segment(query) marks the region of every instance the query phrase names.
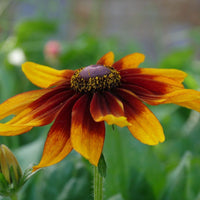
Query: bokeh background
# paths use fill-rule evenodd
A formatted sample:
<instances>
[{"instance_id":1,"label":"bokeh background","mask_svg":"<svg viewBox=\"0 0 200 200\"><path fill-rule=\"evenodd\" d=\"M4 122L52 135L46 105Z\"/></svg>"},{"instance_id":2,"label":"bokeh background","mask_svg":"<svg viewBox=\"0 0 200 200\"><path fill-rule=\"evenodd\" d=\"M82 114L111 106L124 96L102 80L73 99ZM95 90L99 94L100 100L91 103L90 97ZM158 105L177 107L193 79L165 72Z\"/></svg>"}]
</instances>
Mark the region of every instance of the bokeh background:
<instances>
[{"instance_id":1,"label":"bokeh background","mask_svg":"<svg viewBox=\"0 0 200 200\"><path fill-rule=\"evenodd\" d=\"M104 54L112 50L116 56L116 60L130 53L137 52L146 54L146 60L141 67L170 68L175 68L183 70L188 73L185 83L186 88L200 89L200 0L194 0L85 0L0 0L0 103L13 95L37 88L26 79L20 68L21 64L26 61L32 61L59 69L74 69L93 64ZM166 141L156 146L147 146L135 140L126 128L111 127L107 126L106 138L104 148L104 154L107 164L107 176L104 182L104 199L110 200L200 200L200 113L173 105L161 105L154 107L150 107L161 122L165 131ZM93 198L92 187L92 168L87 161L74 151L56 166L48 167L32 177L19 193L19 200L89 200ZM9 137L0 137L0 143L6 144L15 154L23 170L39 162L42 152L44 143L50 126L35 128L28 133L19 136Z\"/></svg>"}]
</instances>

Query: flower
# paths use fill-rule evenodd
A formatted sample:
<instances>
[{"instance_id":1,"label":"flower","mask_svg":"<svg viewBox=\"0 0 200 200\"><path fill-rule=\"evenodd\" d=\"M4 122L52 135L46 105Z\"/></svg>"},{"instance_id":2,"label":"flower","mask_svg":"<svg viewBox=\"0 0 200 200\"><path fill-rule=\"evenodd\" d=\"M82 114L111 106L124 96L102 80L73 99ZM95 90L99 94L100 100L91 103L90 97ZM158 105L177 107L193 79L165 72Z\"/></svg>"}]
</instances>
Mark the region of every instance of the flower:
<instances>
[{"instance_id":1,"label":"flower","mask_svg":"<svg viewBox=\"0 0 200 200\"><path fill-rule=\"evenodd\" d=\"M20 66L25 62L26 58L24 52L21 48L18 48L14 49L10 52L9 53L7 57L9 63L15 66Z\"/></svg>"},{"instance_id":2,"label":"flower","mask_svg":"<svg viewBox=\"0 0 200 200\"><path fill-rule=\"evenodd\" d=\"M48 41L45 45L44 49L44 53L46 57L55 58L57 58L61 52L61 43L60 45L59 41L53 40Z\"/></svg>"},{"instance_id":3,"label":"flower","mask_svg":"<svg viewBox=\"0 0 200 200\"><path fill-rule=\"evenodd\" d=\"M55 65L58 65L59 63L59 57L61 53L61 45L59 41L53 40L51 40L47 42L44 47L44 55L47 62L48 63Z\"/></svg>"},{"instance_id":4,"label":"flower","mask_svg":"<svg viewBox=\"0 0 200 200\"><path fill-rule=\"evenodd\" d=\"M95 65L91 65L77 70L57 70L31 62L27 62L22 65L22 70L30 81L43 89L26 92L15 96L0 104L0 119L4 118L12 114L17 115L9 121L0 125L0 135L8 136L22 134L32 129L33 127L46 125L54 121L51 127L46 140L42 157L40 163L34 167L34 171L42 167L46 167L57 163L63 159L74 149L96 166L102 153L105 135L105 121L110 125L115 124L121 127L127 126L134 137L143 143L151 145L155 145L165 140L162 127L155 115L150 111L144 103L155 105L169 103L177 104L200 112L200 92L189 89L185 89L182 83L187 74L179 70L169 69L138 68L139 64L143 62L145 58L144 54L134 53L126 56L114 63L114 54L111 51L102 57Z\"/></svg>"}]
</instances>

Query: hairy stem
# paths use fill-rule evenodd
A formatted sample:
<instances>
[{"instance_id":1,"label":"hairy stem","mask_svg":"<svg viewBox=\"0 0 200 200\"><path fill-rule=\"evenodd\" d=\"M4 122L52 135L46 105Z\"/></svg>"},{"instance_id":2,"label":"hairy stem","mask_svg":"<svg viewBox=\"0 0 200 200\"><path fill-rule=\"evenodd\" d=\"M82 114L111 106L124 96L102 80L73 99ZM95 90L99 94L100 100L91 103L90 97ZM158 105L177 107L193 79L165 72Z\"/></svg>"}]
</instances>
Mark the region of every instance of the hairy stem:
<instances>
[{"instance_id":1,"label":"hairy stem","mask_svg":"<svg viewBox=\"0 0 200 200\"><path fill-rule=\"evenodd\" d=\"M94 167L94 200L103 200L103 178L99 173L98 167Z\"/></svg>"}]
</instances>

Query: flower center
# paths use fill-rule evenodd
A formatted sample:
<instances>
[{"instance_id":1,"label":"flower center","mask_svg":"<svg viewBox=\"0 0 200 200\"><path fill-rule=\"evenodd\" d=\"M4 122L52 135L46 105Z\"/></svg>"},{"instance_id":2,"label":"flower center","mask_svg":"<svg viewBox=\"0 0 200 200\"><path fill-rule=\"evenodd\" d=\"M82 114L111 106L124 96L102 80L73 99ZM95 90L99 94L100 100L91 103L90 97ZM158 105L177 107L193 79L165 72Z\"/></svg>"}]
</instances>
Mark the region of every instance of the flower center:
<instances>
[{"instance_id":1,"label":"flower center","mask_svg":"<svg viewBox=\"0 0 200 200\"><path fill-rule=\"evenodd\" d=\"M84 68L78 69L74 74L71 79L71 88L77 92L89 93L93 93L97 91L111 90L111 89L119 86L120 84L121 77L118 71L111 67L100 65L96 64L98 65L91 65Z\"/></svg>"}]
</instances>

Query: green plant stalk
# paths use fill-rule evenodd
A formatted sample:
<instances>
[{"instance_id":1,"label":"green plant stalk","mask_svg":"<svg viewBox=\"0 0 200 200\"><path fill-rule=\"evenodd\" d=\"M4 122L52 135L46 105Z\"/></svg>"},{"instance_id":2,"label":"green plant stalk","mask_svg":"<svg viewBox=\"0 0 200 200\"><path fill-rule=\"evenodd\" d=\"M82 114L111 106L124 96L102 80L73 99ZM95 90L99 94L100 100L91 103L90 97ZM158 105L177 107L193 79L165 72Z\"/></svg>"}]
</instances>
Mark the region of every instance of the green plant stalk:
<instances>
[{"instance_id":1,"label":"green plant stalk","mask_svg":"<svg viewBox=\"0 0 200 200\"><path fill-rule=\"evenodd\" d=\"M103 200L103 178L100 174L98 169L99 168L94 166L94 200Z\"/></svg>"}]
</instances>

